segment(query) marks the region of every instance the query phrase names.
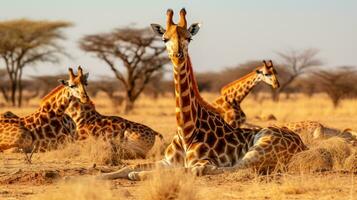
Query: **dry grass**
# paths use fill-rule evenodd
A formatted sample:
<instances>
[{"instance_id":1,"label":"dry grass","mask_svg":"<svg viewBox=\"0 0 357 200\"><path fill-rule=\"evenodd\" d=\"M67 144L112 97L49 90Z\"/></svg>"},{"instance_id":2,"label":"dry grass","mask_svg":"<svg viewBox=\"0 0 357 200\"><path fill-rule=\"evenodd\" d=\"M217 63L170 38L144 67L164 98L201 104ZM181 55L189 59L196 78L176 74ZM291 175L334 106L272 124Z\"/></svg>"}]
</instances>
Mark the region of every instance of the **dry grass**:
<instances>
[{"instance_id":1,"label":"dry grass","mask_svg":"<svg viewBox=\"0 0 357 200\"><path fill-rule=\"evenodd\" d=\"M278 182L272 182L267 184L266 187L270 188L270 191L268 193L270 199L277 200L289 199L293 197L296 197L300 199L342 199L348 199L349 193L351 189L355 192L356 188L350 186L348 187L339 181L332 184L329 181L339 180L337 179L339 178L329 177L327 181L324 177L320 176L316 177L309 175L302 175L297 177L285 176ZM329 192L336 192L334 198ZM352 179L348 180L347 178L346 183L354 181Z\"/></svg>"},{"instance_id":2,"label":"dry grass","mask_svg":"<svg viewBox=\"0 0 357 200\"><path fill-rule=\"evenodd\" d=\"M148 200L164 200L168 199L187 200L199 200L198 193L198 188L195 183L195 178L191 175L184 172L184 171L179 169L175 170L170 170L168 171L164 169L157 169L153 174L151 178L146 181L139 189L140 192L139 199Z\"/></svg>"},{"instance_id":3,"label":"dry grass","mask_svg":"<svg viewBox=\"0 0 357 200\"><path fill-rule=\"evenodd\" d=\"M353 155L350 154L355 150L351 145L342 138L334 137L324 140L316 141L311 145L309 150L296 154L292 159L289 165L289 170L296 172L311 172L331 170L345 170L345 163L346 159L353 160ZM348 162L353 162L352 160Z\"/></svg>"},{"instance_id":4,"label":"dry grass","mask_svg":"<svg viewBox=\"0 0 357 200\"><path fill-rule=\"evenodd\" d=\"M351 152L351 155L345 160L345 164L344 165L345 169L346 169L352 172L357 172L357 152L355 149L352 154Z\"/></svg>"},{"instance_id":5,"label":"dry grass","mask_svg":"<svg viewBox=\"0 0 357 200\"><path fill-rule=\"evenodd\" d=\"M40 156L40 160L54 160L52 159L71 161L86 161L94 163L100 165L118 165L122 163L122 159L128 156L128 152L123 150L119 142L111 141L105 141L101 139L96 139L91 137L87 139L87 140L69 144L57 150L44 153Z\"/></svg>"},{"instance_id":6,"label":"dry grass","mask_svg":"<svg viewBox=\"0 0 357 200\"><path fill-rule=\"evenodd\" d=\"M331 154L328 150L321 148L314 148L306 151L301 152L293 156L289 164L289 171L297 173L302 173L300 172L308 173L312 172L321 171L331 170L333 167L333 159Z\"/></svg>"},{"instance_id":7,"label":"dry grass","mask_svg":"<svg viewBox=\"0 0 357 200\"><path fill-rule=\"evenodd\" d=\"M344 163L347 157L349 157L352 151L352 146L343 139L337 137L333 137L328 139L319 141L314 145L319 148L326 149L331 155L332 157L334 169L343 169Z\"/></svg>"},{"instance_id":8,"label":"dry grass","mask_svg":"<svg viewBox=\"0 0 357 200\"><path fill-rule=\"evenodd\" d=\"M64 181L58 184L57 188L49 190L42 194L34 196L32 199L35 200L66 200L70 199L81 200L110 200L119 199L117 194L115 194L112 192L110 184L107 182L98 181L91 178L81 178L83 179L74 180L67 182Z\"/></svg>"},{"instance_id":9,"label":"dry grass","mask_svg":"<svg viewBox=\"0 0 357 200\"><path fill-rule=\"evenodd\" d=\"M290 170L297 173L276 174L271 177L267 177L256 174L251 171L240 171L235 173L197 178L190 177L179 171L175 172L166 172L162 170L155 173L153 178L141 183L121 180L106 182L100 182L90 179L81 179L68 182L52 182L47 185L33 186L31 182L18 184L0 185L0 198L15 197L21 199L27 199L32 195L34 199L115 199L157 199L200 199L356 199L357 194L354 175L349 173L343 174L333 171L343 169L356 170L357 162L356 150L344 141L336 138L312 144L309 151L303 152L293 158ZM275 103L269 99L258 102L249 97L244 102L242 106L250 122L262 126L266 126L271 122L258 120L253 117L272 114L277 117L278 123L305 120L316 120L329 126L341 129L350 128L357 130L356 118L357 114L357 100L344 100L339 108L334 109L328 99L322 95L317 95L311 99L298 95ZM113 150L113 146L100 140L89 140L83 143L70 144L62 149L46 153L35 154L32 165L25 164L21 154L0 155L0 178L5 174L27 169L36 170L44 168L55 169L69 165L86 169L94 163L98 165L116 165L122 162L134 164L148 162L148 160L122 160L122 155L120 151ZM174 97L168 97L156 99L145 97L140 98L134 111L127 115L123 115L111 107L111 103L102 93L94 100L97 108L101 113L109 115L120 115L128 119L145 124L163 134L165 139L164 144L169 144L176 130L174 102ZM22 117L36 110L39 100L34 98L26 108L0 108L0 112L10 110ZM163 143L157 142L153 149L152 154L157 161L161 156ZM211 101L219 95L203 93L204 98ZM331 172L311 173L313 171L322 171L325 167ZM58 174L62 176L62 170Z\"/></svg>"}]
</instances>

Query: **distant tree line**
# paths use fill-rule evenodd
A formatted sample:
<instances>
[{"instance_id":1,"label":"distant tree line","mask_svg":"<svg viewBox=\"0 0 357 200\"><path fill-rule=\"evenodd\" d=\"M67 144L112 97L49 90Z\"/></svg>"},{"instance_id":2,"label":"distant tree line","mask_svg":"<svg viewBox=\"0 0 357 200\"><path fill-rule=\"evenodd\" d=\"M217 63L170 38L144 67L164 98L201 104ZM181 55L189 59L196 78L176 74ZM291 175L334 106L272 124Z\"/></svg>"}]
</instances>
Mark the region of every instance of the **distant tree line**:
<instances>
[{"instance_id":1,"label":"distant tree line","mask_svg":"<svg viewBox=\"0 0 357 200\"><path fill-rule=\"evenodd\" d=\"M110 32L87 35L82 37L79 42L79 48L103 61L104 64L111 69L118 82L114 85L106 80L97 85L114 101L124 102L124 111L130 111L133 107L135 102L150 82L155 82L162 73L163 67L170 61L165 54L165 48L160 39L156 37L149 28L138 28L126 27L122 28L114 29ZM65 39L62 29L70 27L72 23L59 21L40 21L21 19L19 20L0 21L0 91L6 103L15 106L21 107L23 100L23 92L29 84L24 84L23 73L24 68L28 66L34 66L40 62L48 62L53 63L60 62L60 55L67 55L61 45L59 45L59 41ZM33 78L37 83L41 82L44 86L32 86L35 92L31 92L32 96L41 95L49 91L49 86L53 86L55 83L54 79L59 76L42 76ZM122 95L118 96L113 91L119 89L125 91Z\"/></svg>"},{"instance_id":2,"label":"distant tree line","mask_svg":"<svg viewBox=\"0 0 357 200\"><path fill-rule=\"evenodd\" d=\"M148 28L141 28L126 27L114 29L108 32L85 35L78 42L78 48L102 61L104 66L108 67L112 71L114 78L106 78L90 82L88 90L89 94L94 97L100 92L104 92L116 107L124 106L122 110L126 112L130 111L141 94L149 95L154 98L167 94L173 94L173 81L164 78L169 60L165 52L165 47L160 38L156 37ZM70 22L54 21L38 21L22 19L20 20L0 21L0 93L7 105L20 106L35 97L42 97L58 84L57 80L65 77L65 74L52 76L46 75L35 76L24 79L24 68L34 66L38 63L43 62L56 63L60 62L62 56L67 56L65 50L59 43L65 39L62 29L72 26ZM258 100L258 94L262 92L270 94L272 99L276 101L284 94L287 99L293 94L302 93L309 97L317 93L326 93L336 108L343 99L357 97L357 86L353 83L357 82L356 68L352 66L324 67L324 63L318 56L318 50L314 49L290 50L276 53L280 59L273 62L278 74L280 89L274 90L264 84L259 84L251 93ZM218 93L225 84L238 79L262 64L257 60L244 63L234 67L226 68L219 72L196 73L199 87L201 91L214 92Z\"/></svg>"}]
</instances>

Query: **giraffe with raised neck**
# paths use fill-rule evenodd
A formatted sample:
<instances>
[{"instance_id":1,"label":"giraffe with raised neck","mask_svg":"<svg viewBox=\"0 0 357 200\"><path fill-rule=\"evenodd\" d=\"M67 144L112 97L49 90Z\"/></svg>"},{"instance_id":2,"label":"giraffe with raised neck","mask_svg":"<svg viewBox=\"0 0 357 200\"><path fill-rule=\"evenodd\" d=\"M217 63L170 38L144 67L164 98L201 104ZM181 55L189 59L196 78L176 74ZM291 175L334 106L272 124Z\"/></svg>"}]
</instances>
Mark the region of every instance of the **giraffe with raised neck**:
<instances>
[{"instance_id":1,"label":"giraffe with raised neck","mask_svg":"<svg viewBox=\"0 0 357 200\"><path fill-rule=\"evenodd\" d=\"M141 180L152 174L152 171L146 171L157 165L169 167L179 166L187 169L197 175L215 174L247 168L254 167L262 169L276 166L277 162L286 163L294 154L303 150L306 148L298 135L285 128L270 127L259 130L245 129L234 129L221 118L216 109L206 102L200 95L197 86L188 52L188 45L193 35L197 33L199 29L199 24L193 24L187 30L186 12L184 8L180 12L180 19L177 25L172 22L173 12L170 8L167 12L167 17L166 30L158 24L151 24L154 31L161 36L166 45L169 56L173 64L175 92L177 133L166 150L164 159L154 164L152 163L126 167L118 171L102 175L101 178L109 179L120 178L128 178L131 180Z\"/></svg>"},{"instance_id":2,"label":"giraffe with raised neck","mask_svg":"<svg viewBox=\"0 0 357 200\"><path fill-rule=\"evenodd\" d=\"M26 151L36 148L35 151L47 151L56 148L60 145L72 140L74 139L73 131L66 128L63 117L70 102L77 98L82 102L85 103L89 100L85 87L88 75L89 74L83 74L82 68L78 67L78 75L75 75L71 67L69 70L69 80L61 80L61 85L57 87L42 99L39 109L34 113L24 117L20 117L4 118L0 119L0 150L5 150L11 148L20 148Z\"/></svg>"},{"instance_id":3,"label":"giraffe with raised neck","mask_svg":"<svg viewBox=\"0 0 357 200\"><path fill-rule=\"evenodd\" d=\"M121 147L134 157L138 157L145 158L148 153L152 148L155 143L156 136L163 140L163 136L149 127L139 123L133 122L118 116L106 116L101 114L97 111L93 102L82 103L78 100L74 100L69 105L65 113L72 118L76 126L76 140L82 140L88 138L89 136L100 137L107 140L118 139L121 145Z\"/></svg>"},{"instance_id":4,"label":"giraffe with raised neck","mask_svg":"<svg viewBox=\"0 0 357 200\"><path fill-rule=\"evenodd\" d=\"M245 76L226 85L221 89L220 95L212 104L216 109L223 119L234 128L237 128L244 124L246 120L246 116L242 109L240 104L249 93L258 83L262 81L270 85L275 89L279 87L279 83L276 75L276 71L271 60L267 64L266 60L262 62L262 66L258 67L254 70Z\"/></svg>"}]
</instances>

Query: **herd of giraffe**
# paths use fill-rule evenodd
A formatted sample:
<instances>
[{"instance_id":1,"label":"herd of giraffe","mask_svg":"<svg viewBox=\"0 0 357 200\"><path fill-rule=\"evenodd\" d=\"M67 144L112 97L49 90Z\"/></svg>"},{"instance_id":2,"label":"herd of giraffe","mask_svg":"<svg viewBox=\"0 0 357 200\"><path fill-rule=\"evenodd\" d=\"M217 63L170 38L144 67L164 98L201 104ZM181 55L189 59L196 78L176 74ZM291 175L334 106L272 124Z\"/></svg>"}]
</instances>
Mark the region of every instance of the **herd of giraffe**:
<instances>
[{"instance_id":1,"label":"herd of giraffe","mask_svg":"<svg viewBox=\"0 0 357 200\"><path fill-rule=\"evenodd\" d=\"M348 130L341 132L331 130L317 122L311 121L296 122L279 126L244 128L246 117L240 106L242 101L255 85L262 81L270 85L274 88L279 88L279 83L272 61L267 62L263 61L262 65L243 77L227 85L222 88L220 97L211 103L205 101L200 95L195 78L188 50L188 46L194 35L199 31L200 25L196 23L187 28L186 13L185 9L181 9L179 21L176 25L173 21L173 11L169 9L166 15L166 29L156 23L151 25L155 33L160 36L165 43L167 51L173 65L175 92L175 110L177 131L169 145L166 149L164 158L157 162L124 167L118 171L99 175L104 179L127 178L131 180L143 180L152 173L154 168L158 166L165 168L184 168L196 175L217 174L247 168L253 168L264 171L275 169L277 165L287 164L293 155L307 149L307 143L298 135L307 130L313 139L320 137L321 133L330 131L336 135L343 133L347 137L356 137ZM133 152L139 157L145 157L153 146L157 137L163 139L162 135L145 125L133 122L118 116L105 116L96 111L95 105L87 94L86 89L88 74L84 74L80 66L76 75L70 67L69 72L69 80L61 80L60 85L43 98L37 112L24 117L20 117L8 111L0 116L0 151L16 148L26 151L49 151L67 143L85 139L90 136L103 137L107 140L118 140L124 148Z\"/></svg>"}]
</instances>

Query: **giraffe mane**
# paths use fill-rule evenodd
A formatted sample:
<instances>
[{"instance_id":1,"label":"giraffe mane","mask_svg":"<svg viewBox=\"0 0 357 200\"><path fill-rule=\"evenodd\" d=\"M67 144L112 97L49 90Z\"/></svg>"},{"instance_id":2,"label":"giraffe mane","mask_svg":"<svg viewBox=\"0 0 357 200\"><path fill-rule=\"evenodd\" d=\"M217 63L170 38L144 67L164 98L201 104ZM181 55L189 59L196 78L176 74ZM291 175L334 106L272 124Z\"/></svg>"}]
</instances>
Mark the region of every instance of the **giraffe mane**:
<instances>
[{"instance_id":1,"label":"giraffe mane","mask_svg":"<svg viewBox=\"0 0 357 200\"><path fill-rule=\"evenodd\" d=\"M187 61L187 66L191 72L190 74L193 85L193 91L198 101L201 105L207 109L212 111L216 113L218 113L218 110L209 103L204 100L200 94L198 88L196 80L193 74L193 70L191 60L189 55L188 54Z\"/></svg>"},{"instance_id":2,"label":"giraffe mane","mask_svg":"<svg viewBox=\"0 0 357 200\"><path fill-rule=\"evenodd\" d=\"M252 75L256 73L255 70L251 72L242 77L237 80L231 82L222 87L221 91L220 92L222 96L225 92L226 94L226 91L233 87L234 87L242 81L248 78Z\"/></svg>"},{"instance_id":3,"label":"giraffe mane","mask_svg":"<svg viewBox=\"0 0 357 200\"><path fill-rule=\"evenodd\" d=\"M62 89L65 87L62 85L60 85L55 88L44 97L42 98L41 103L45 102L46 101L55 95Z\"/></svg>"},{"instance_id":4,"label":"giraffe mane","mask_svg":"<svg viewBox=\"0 0 357 200\"><path fill-rule=\"evenodd\" d=\"M89 100L88 104L91 106L95 109L96 106L95 105L94 101L90 100Z\"/></svg>"}]
</instances>

